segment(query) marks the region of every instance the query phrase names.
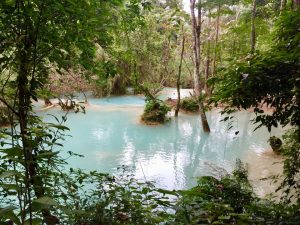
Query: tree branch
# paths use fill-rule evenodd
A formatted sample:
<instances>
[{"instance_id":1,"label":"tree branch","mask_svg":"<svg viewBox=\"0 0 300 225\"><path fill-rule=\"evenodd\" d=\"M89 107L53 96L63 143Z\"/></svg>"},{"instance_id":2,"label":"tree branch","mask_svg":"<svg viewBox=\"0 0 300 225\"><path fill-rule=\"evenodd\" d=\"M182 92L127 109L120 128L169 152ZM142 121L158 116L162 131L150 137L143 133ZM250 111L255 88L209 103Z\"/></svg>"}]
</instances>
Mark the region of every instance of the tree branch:
<instances>
[{"instance_id":1,"label":"tree branch","mask_svg":"<svg viewBox=\"0 0 300 225\"><path fill-rule=\"evenodd\" d=\"M8 110L10 110L17 116L19 116L18 112L11 106L9 105L5 99L0 96L0 101L10 109Z\"/></svg>"}]
</instances>

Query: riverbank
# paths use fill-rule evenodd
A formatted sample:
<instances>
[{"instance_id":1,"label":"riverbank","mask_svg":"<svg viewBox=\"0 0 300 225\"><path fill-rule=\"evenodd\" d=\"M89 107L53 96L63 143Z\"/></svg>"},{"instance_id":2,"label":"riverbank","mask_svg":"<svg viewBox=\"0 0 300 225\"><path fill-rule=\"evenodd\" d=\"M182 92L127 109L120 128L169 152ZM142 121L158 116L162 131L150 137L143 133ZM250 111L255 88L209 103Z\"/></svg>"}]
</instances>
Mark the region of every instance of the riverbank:
<instances>
[{"instance_id":1,"label":"riverbank","mask_svg":"<svg viewBox=\"0 0 300 225\"><path fill-rule=\"evenodd\" d=\"M274 197L273 199L279 200L279 196L281 196L281 192L276 193L276 189L277 189L281 181L280 176L283 172L283 164L284 158L281 156L276 154L270 149L257 149L254 151L249 151L245 157L244 161L247 165L248 171L248 178L253 187L256 194L261 197ZM276 184L273 179L271 178L278 177Z\"/></svg>"}]
</instances>

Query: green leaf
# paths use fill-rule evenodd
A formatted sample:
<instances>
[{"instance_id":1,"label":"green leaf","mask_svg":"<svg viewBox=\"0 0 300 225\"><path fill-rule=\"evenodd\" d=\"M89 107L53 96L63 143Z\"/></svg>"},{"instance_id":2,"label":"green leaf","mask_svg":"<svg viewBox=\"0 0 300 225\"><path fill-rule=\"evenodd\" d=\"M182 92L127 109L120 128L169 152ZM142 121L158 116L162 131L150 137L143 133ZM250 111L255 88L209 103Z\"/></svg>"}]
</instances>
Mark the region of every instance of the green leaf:
<instances>
[{"instance_id":1,"label":"green leaf","mask_svg":"<svg viewBox=\"0 0 300 225\"><path fill-rule=\"evenodd\" d=\"M20 187L14 184L0 184L1 187L6 190L14 190L18 191L20 188Z\"/></svg>"},{"instance_id":2,"label":"green leaf","mask_svg":"<svg viewBox=\"0 0 300 225\"><path fill-rule=\"evenodd\" d=\"M0 178L6 178L14 176L22 177L24 176L20 173L16 171L6 171L2 173L1 172Z\"/></svg>"},{"instance_id":3,"label":"green leaf","mask_svg":"<svg viewBox=\"0 0 300 225\"><path fill-rule=\"evenodd\" d=\"M37 212L41 210L50 208L52 206L57 206L59 205L56 201L51 198L47 196L46 196L33 200L32 205L32 210L33 212ZM28 208L27 210L29 210Z\"/></svg>"},{"instance_id":4,"label":"green leaf","mask_svg":"<svg viewBox=\"0 0 300 225\"><path fill-rule=\"evenodd\" d=\"M49 126L55 128L59 129L60 130L64 130L62 131L67 130L71 130L67 127L62 125L60 125L50 123Z\"/></svg>"},{"instance_id":5,"label":"green leaf","mask_svg":"<svg viewBox=\"0 0 300 225\"><path fill-rule=\"evenodd\" d=\"M23 154L23 152L21 148L19 147L12 147L14 148L10 148L1 150L1 152L5 153L7 156L14 156L12 157L17 156L22 156Z\"/></svg>"},{"instance_id":6,"label":"green leaf","mask_svg":"<svg viewBox=\"0 0 300 225\"><path fill-rule=\"evenodd\" d=\"M0 210L0 217L8 219L14 222L14 224L19 225L21 225L21 222L20 222L18 217L14 214L13 210L18 208L13 206L10 206L6 207Z\"/></svg>"},{"instance_id":7,"label":"green leaf","mask_svg":"<svg viewBox=\"0 0 300 225\"><path fill-rule=\"evenodd\" d=\"M58 152L54 152L48 151L50 152L45 152L41 153L36 157L39 158L51 158L55 156L60 152L56 151Z\"/></svg>"},{"instance_id":8,"label":"green leaf","mask_svg":"<svg viewBox=\"0 0 300 225\"><path fill-rule=\"evenodd\" d=\"M24 225L38 225L42 224L42 219L37 218L33 218L32 221L29 220L29 219L25 221ZM29 222L33 222L31 223Z\"/></svg>"},{"instance_id":9,"label":"green leaf","mask_svg":"<svg viewBox=\"0 0 300 225\"><path fill-rule=\"evenodd\" d=\"M6 214L8 214L6 213L12 211L16 209L18 209L14 206L7 206L7 207L0 209L0 217Z\"/></svg>"},{"instance_id":10,"label":"green leaf","mask_svg":"<svg viewBox=\"0 0 300 225\"><path fill-rule=\"evenodd\" d=\"M157 192L164 194L173 195L177 196L178 194L174 191L167 190L163 189L157 189Z\"/></svg>"},{"instance_id":11,"label":"green leaf","mask_svg":"<svg viewBox=\"0 0 300 225\"><path fill-rule=\"evenodd\" d=\"M34 200L33 202L36 203L49 206L57 206L59 205L56 201L49 197L45 196Z\"/></svg>"}]
</instances>

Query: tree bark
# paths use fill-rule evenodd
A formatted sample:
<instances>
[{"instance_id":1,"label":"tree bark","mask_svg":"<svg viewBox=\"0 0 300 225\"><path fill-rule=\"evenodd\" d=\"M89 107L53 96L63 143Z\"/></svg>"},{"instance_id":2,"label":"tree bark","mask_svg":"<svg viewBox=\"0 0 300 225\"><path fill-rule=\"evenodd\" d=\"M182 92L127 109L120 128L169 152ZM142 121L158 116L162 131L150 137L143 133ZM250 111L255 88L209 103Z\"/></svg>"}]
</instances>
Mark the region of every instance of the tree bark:
<instances>
[{"instance_id":1,"label":"tree bark","mask_svg":"<svg viewBox=\"0 0 300 225\"><path fill-rule=\"evenodd\" d=\"M29 74L29 70L28 66L30 63L30 49L31 49L29 37L25 43L24 48L20 52L20 65L17 79L18 89L18 103L19 101L18 114L19 114L18 118L20 126L20 133L22 140L24 159L24 165L26 173L26 184L27 194L29 197L29 206L30 220L32 219L31 212L32 214L31 205L31 189L33 190L37 198L43 197L45 192L43 183L42 179L38 178L38 165L35 158L31 142L32 142L30 133L28 133L29 124L28 123L29 114L31 109L30 93L29 90L30 82L28 79ZM53 225L59 222L57 218L51 214L50 210L46 209L42 209L42 214L44 218L44 222L49 225Z\"/></svg>"},{"instance_id":2,"label":"tree bark","mask_svg":"<svg viewBox=\"0 0 300 225\"><path fill-rule=\"evenodd\" d=\"M191 16L192 23L193 43L194 63L194 90L197 100L198 98L199 104L199 110L202 123L202 125L204 132L210 132L210 130L208 122L205 113L203 105L202 98L201 100L202 89L200 85L200 51L200 42L201 22L201 3L199 0L198 5L198 24L197 22L195 14L195 0L190 0L190 4Z\"/></svg>"},{"instance_id":3,"label":"tree bark","mask_svg":"<svg viewBox=\"0 0 300 225\"><path fill-rule=\"evenodd\" d=\"M190 0L191 16L192 24L193 42L193 48L194 66L194 89L196 96L199 96L200 94L200 69L200 65L199 58L200 58L198 54L199 52L199 41L197 37L197 27L198 27L195 14L195 0Z\"/></svg>"},{"instance_id":4,"label":"tree bark","mask_svg":"<svg viewBox=\"0 0 300 225\"><path fill-rule=\"evenodd\" d=\"M221 7L222 6L218 5L217 14L216 25L216 29L215 46L213 59L212 76L215 76L216 70L216 62L217 58L218 44L219 37L220 21L220 11Z\"/></svg>"},{"instance_id":5,"label":"tree bark","mask_svg":"<svg viewBox=\"0 0 300 225\"><path fill-rule=\"evenodd\" d=\"M256 29L255 25L256 11L256 1L258 0L253 0L252 4L252 8L251 25L251 54L254 54L256 45Z\"/></svg>"},{"instance_id":6,"label":"tree bark","mask_svg":"<svg viewBox=\"0 0 300 225\"><path fill-rule=\"evenodd\" d=\"M37 43L37 35L32 22L28 16L26 15L24 22L19 28L23 32L20 32L19 37L22 41L18 43L17 49L18 51L18 64L19 66L17 76L17 92L18 104L17 106L18 120L20 128L20 134L24 159L25 177L25 185L28 198L29 212L29 224L32 224L32 192L34 192L36 198L44 197L45 191L44 184L42 178L40 178L38 173L39 169L32 144L35 141L29 131L30 125L29 121L31 109L31 86L34 81L36 57L38 57L34 53ZM58 218L52 215L49 209L41 209L44 221L47 225L54 225L59 223ZM21 8L24 7L19 1L17 6Z\"/></svg>"},{"instance_id":7,"label":"tree bark","mask_svg":"<svg viewBox=\"0 0 300 225\"><path fill-rule=\"evenodd\" d=\"M180 104L181 100L180 91L181 75L182 65L184 52L185 46L185 38L184 29L182 25L182 44L181 53L180 62L178 70L177 83L176 82L177 90L177 97L178 95L176 106L175 113L175 117L178 117L178 115L180 108Z\"/></svg>"},{"instance_id":8,"label":"tree bark","mask_svg":"<svg viewBox=\"0 0 300 225\"><path fill-rule=\"evenodd\" d=\"M208 34L207 47L205 69L205 82L204 89L206 94L209 95L210 95L210 91L207 84L208 79L210 75L210 60L211 62L210 53L210 45L211 47L210 34L211 18L209 15L208 20ZM210 10L209 13L210 15Z\"/></svg>"}]
</instances>

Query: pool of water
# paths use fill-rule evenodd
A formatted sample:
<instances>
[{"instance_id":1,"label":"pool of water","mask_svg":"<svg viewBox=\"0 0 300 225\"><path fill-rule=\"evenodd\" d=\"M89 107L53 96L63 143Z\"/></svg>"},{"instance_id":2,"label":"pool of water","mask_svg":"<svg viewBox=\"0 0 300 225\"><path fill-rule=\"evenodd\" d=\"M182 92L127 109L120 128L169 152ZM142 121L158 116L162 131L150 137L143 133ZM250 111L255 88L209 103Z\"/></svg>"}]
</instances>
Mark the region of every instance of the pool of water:
<instances>
[{"instance_id":1,"label":"pool of water","mask_svg":"<svg viewBox=\"0 0 300 225\"><path fill-rule=\"evenodd\" d=\"M124 96L113 96L102 98L91 98L89 99L89 103L92 105L109 106L107 105L124 106L124 105L131 106L142 106L145 104L145 100L144 96L132 95L126 95Z\"/></svg>"},{"instance_id":2,"label":"pool of water","mask_svg":"<svg viewBox=\"0 0 300 225\"><path fill-rule=\"evenodd\" d=\"M264 165L264 152L270 148L267 142L270 135L280 135L282 131L277 129L270 134L263 128L253 132L255 127L249 122L254 116L252 112L242 111L235 114L232 130L228 130L229 124L220 121L222 117L217 108L207 113L209 123L211 127L211 134L206 134L202 132L199 115L192 115L180 114L176 120L171 114L172 120L164 125L154 126L147 126L139 122L142 113L144 101L141 96L125 96L121 97L113 97L106 99L91 99L86 114L76 113L69 113L66 125L72 130L68 133L71 137L66 138L63 149L63 156L68 150L86 156L82 158L76 157L69 159L70 166L90 170L98 170L102 172L115 172L117 167L121 165L128 165L139 179L156 181L158 186L171 189L183 189L191 187L196 183L197 177L205 175L213 175L218 177L225 173L233 170L237 158L247 162L255 169L261 159ZM37 113L49 121L53 120L46 114L51 114L58 117L63 116L64 112L57 108L46 110ZM252 179L257 179L259 173ZM259 168L263 170L269 168Z\"/></svg>"}]
</instances>

